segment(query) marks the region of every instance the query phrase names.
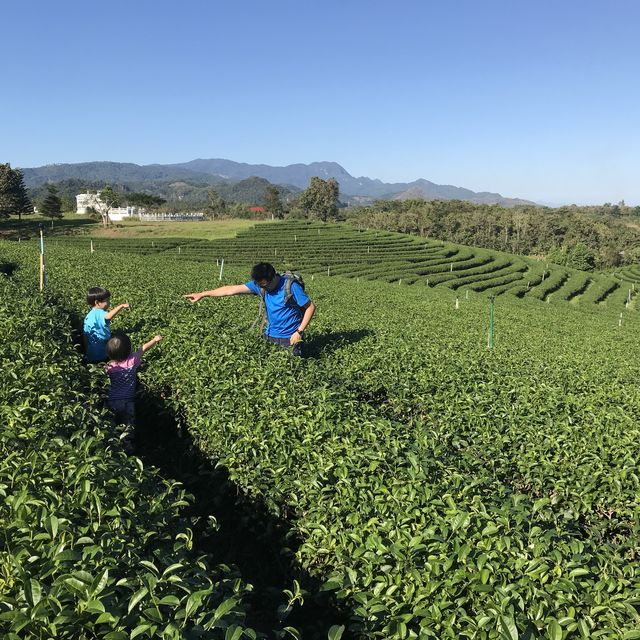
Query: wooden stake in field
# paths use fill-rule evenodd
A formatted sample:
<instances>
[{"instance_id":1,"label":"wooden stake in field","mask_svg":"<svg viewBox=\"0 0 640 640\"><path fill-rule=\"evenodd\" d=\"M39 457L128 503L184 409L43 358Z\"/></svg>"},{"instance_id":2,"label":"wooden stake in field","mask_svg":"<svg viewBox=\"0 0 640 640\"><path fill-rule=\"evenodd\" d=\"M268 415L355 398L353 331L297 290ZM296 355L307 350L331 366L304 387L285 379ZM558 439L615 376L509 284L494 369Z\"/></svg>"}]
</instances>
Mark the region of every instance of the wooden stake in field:
<instances>
[{"instance_id":1,"label":"wooden stake in field","mask_svg":"<svg viewBox=\"0 0 640 640\"><path fill-rule=\"evenodd\" d=\"M40 225L40 291L44 291L43 290L46 286L45 260L44 251L44 245L43 232L42 225Z\"/></svg>"},{"instance_id":2,"label":"wooden stake in field","mask_svg":"<svg viewBox=\"0 0 640 640\"><path fill-rule=\"evenodd\" d=\"M453 270L453 263L451 263L450 266L450 272L454 271Z\"/></svg>"},{"instance_id":3,"label":"wooden stake in field","mask_svg":"<svg viewBox=\"0 0 640 640\"><path fill-rule=\"evenodd\" d=\"M90 254L92 254L94 253L94 249L93 242L91 239L90 244Z\"/></svg>"},{"instance_id":4,"label":"wooden stake in field","mask_svg":"<svg viewBox=\"0 0 640 640\"><path fill-rule=\"evenodd\" d=\"M220 268L219 281L221 281L223 277L224 261L222 258Z\"/></svg>"},{"instance_id":5,"label":"wooden stake in field","mask_svg":"<svg viewBox=\"0 0 640 640\"><path fill-rule=\"evenodd\" d=\"M456 296L455 301L455 308L456 310L459 309L459 301L458 296Z\"/></svg>"},{"instance_id":6,"label":"wooden stake in field","mask_svg":"<svg viewBox=\"0 0 640 640\"><path fill-rule=\"evenodd\" d=\"M618 326L621 327L622 323L623 314L621 313L620 313Z\"/></svg>"},{"instance_id":7,"label":"wooden stake in field","mask_svg":"<svg viewBox=\"0 0 640 640\"><path fill-rule=\"evenodd\" d=\"M465 292L465 300L468 300L469 296L469 292L467 289Z\"/></svg>"},{"instance_id":8,"label":"wooden stake in field","mask_svg":"<svg viewBox=\"0 0 640 640\"><path fill-rule=\"evenodd\" d=\"M330 266L328 266L327 269L327 276L330 276Z\"/></svg>"}]
</instances>

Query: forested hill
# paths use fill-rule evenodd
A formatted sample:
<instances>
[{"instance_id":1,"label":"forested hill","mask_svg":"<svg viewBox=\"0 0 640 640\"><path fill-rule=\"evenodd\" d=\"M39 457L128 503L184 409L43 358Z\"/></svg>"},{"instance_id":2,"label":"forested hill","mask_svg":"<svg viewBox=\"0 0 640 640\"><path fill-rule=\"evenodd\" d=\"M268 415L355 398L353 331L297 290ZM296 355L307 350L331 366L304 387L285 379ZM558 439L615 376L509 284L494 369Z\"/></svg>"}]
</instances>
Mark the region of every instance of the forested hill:
<instances>
[{"instance_id":1,"label":"forested hill","mask_svg":"<svg viewBox=\"0 0 640 640\"><path fill-rule=\"evenodd\" d=\"M262 178L274 184L306 189L312 176L317 176L323 179L335 178L339 184L342 197L347 201L351 198L367 202L377 198L400 199L420 197L426 199L460 199L478 203L512 206L519 204L534 204L525 200L503 197L500 193L478 192L451 185L439 185L424 179L404 183L388 183L366 177L354 177L336 162L317 162L276 167L267 165L242 163L221 159L199 159L184 163L164 165L158 164L146 165L112 162L94 162L70 164L58 164L23 169L26 185L33 188L48 182L58 182L71 179L125 185L136 184L136 189L157 189L159 183L183 182L210 185L226 182L235 182L252 177Z\"/></svg>"},{"instance_id":2,"label":"forested hill","mask_svg":"<svg viewBox=\"0 0 640 640\"><path fill-rule=\"evenodd\" d=\"M186 208L202 208L208 205L211 195L211 189L215 189L216 194L226 202L262 205L265 201L267 188L272 184L261 178L253 177L236 182L223 181L215 184L207 184L183 180L170 181L160 180L151 183L143 181L135 181L122 183L118 182L109 183L127 200L127 194L142 192L160 197L168 202L169 209L173 211ZM105 181L74 179L61 180L55 183L66 210L75 210L75 195L88 190L98 190L105 186ZM39 202L46 194L46 183L28 188L29 194L34 202ZM290 200L297 191L292 187L277 186L280 196L285 202Z\"/></svg>"}]
</instances>

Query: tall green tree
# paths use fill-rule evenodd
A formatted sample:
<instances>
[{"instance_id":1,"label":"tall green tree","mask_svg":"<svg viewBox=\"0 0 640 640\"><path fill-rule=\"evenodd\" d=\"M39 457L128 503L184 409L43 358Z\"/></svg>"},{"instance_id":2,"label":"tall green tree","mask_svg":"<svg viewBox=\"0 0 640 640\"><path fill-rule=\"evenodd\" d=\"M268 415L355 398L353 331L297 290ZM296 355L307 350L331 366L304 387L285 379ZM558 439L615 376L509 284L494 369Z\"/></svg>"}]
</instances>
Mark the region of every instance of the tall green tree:
<instances>
[{"instance_id":1,"label":"tall green tree","mask_svg":"<svg viewBox=\"0 0 640 640\"><path fill-rule=\"evenodd\" d=\"M567 253L567 266L586 271L590 271L594 269L595 265L595 256L592 250L582 243L578 243Z\"/></svg>"},{"instance_id":2,"label":"tall green tree","mask_svg":"<svg viewBox=\"0 0 640 640\"><path fill-rule=\"evenodd\" d=\"M14 177L14 188L16 196L16 212L21 220L23 215L28 215L33 213L34 211L33 205L27 191L24 181L24 175L21 169L13 169Z\"/></svg>"},{"instance_id":3,"label":"tall green tree","mask_svg":"<svg viewBox=\"0 0 640 640\"><path fill-rule=\"evenodd\" d=\"M57 188L52 184L48 184L46 196L42 202L40 209L41 214L53 220L55 218L62 218L62 205L60 197L59 197Z\"/></svg>"},{"instance_id":4,"label":"tall green tree","mask_svg":"<svg viewBox=\"0 0 640 640\"><path fill-rule=\"evenodd\" d=\"M212 187L207 190L207 205L205 209L206 217L211 219L223 215L226 211L226 203L215 188Z\"/></svg>"},{"instance_id":5,"label":"tall green tree","mask_svg":"<svg viewBox=\"0 0 640 640\"><path fill-rule=\"evenodd\" d=\"M18 169L12 169L9 163L4 164L0 164L0 218L5 218L11 215L18 215L20 220L23 214L29 214L33 212L33 207L24 184L24 177L22 171Z\"/></svg>"},{"instance_id":6,"label":"tall green tree","mask_svg":"<svg viewBox=\"0 0 640 640\"><path fill-rule=\"evenodd\" d=\"M284 208L278 188L273 185L266 186L265 197L265 209L276 218L284 218Z\"/></svg>"},{"instance_id":7,"label":"tall green tree","mask_svg":"<svg viewBox=\"0 0 640 640\"><path fill-rule=\"evenodd\" d=\"M326 181L316 176L311 178L309 186L301 195L299 199L299 205L305 212L308 217L319 219L323 221L334 219L337 217L337 208L339 193L339 186L336 180L332 178Z\"/></svg>"},{"instance_id":8,"label":"tall green tree","mask_svg":"<svg viewBox=\"0 0 640 640\"><path fill-rule=\"evenodd\" d=\"M120 196L111 188L113 187L106 185L99 193L99 210L104 228L110 223L109 213L112 209L119 206L120 202Z\"/></svg>"}]
</instances>

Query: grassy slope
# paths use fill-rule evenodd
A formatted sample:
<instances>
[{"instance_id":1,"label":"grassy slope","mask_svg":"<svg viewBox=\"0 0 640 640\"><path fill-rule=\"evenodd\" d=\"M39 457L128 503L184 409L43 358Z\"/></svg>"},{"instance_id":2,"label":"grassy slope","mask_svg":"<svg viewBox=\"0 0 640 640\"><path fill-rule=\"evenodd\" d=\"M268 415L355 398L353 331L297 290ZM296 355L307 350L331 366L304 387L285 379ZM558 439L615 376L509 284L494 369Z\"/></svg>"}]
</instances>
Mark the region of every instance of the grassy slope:
<instances>
[{"instance_id":1,"label":"grassy slope","mask_svg":"<svg viewBox=\"0 0 640 640\"><path fill-rule=\"evenodd\" d=\"M165 237L213 240L217 239L232 238L240 231L246 230L256 224L256 220L238 219L229 219L193 222L176 222L164 221L152 222L135 220L115 223L105 230L98 222L86 216L66 212L61 220L55 220L52 227L50 219L37 215L25 216L22 221L12 219L0 221L0 239L13 239L31 237L38 234L40 225L44 228L47 235L60 235L88 233L93 237L120 238L156 238Z\"/></svg>"},{"instance_id":2,"label":"grassy slope","mask_svg":"<svg viewBox=\"0 0 640 640\"><path fill-rule=\"evenodd\" d=\"M238 232L251 228L256 224L256 220L238 219L225 219L221 220L194 222L150 221L131 221L116 223L105 229L101 228L93 229L90 234L94 237L117 238L159 238L164 237L198 239L209 240L231 238L235 237Z\"/></svg>"}]
</instances>

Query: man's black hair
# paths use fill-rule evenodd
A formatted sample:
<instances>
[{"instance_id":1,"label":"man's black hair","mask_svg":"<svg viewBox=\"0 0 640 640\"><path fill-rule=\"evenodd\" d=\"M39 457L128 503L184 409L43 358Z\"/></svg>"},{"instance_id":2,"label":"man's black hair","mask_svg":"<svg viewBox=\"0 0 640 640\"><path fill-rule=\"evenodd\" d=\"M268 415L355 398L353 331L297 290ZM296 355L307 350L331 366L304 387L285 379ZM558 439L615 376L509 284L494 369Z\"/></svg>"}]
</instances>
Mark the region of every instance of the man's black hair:
<instances>
[{"instance_id":1,"label":"man's black hair","mask_svg":"<svg viewBox=\"0 0 640 640\"><path fill-rule=\"evenodd\" d=\"M93 287L88 290L87 298L87 302L89 306L93 307L96 302L103 302L109 300L111 296L110 292L106 289L101 287Z\"/></svg>"},{"instance_id":2,"label":"man's black hair","mask_svg":"<svg viewBox=\"0 0 640 640\"><path fill-rule=\"evenodd\" d=\"M256 282L264 280L270 281L276 276L276 271L274 267L269 263L259 263L254 265L251 271L251 279Z\"/></svg>"},{"instance_id":3,"label":"man's black hair","mask_svg":"<svg viewBox=\"0 0 640 640\"><path fill-rule=\"evenodd\" d=\"M112 337L107 341L106 350L107 355L110 360L119 361L125 360L131 354L131 342L129 337L125 333L119 332L112 335Z\"/></svg>"}]
</instances>

